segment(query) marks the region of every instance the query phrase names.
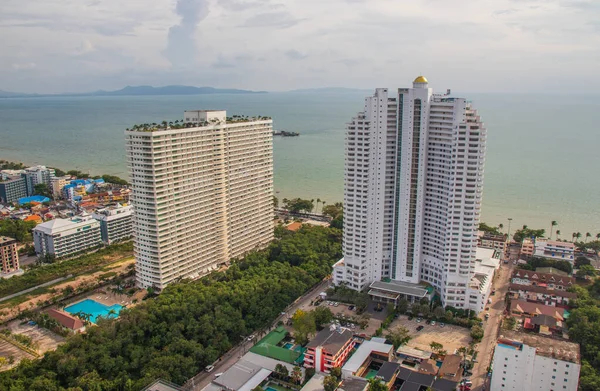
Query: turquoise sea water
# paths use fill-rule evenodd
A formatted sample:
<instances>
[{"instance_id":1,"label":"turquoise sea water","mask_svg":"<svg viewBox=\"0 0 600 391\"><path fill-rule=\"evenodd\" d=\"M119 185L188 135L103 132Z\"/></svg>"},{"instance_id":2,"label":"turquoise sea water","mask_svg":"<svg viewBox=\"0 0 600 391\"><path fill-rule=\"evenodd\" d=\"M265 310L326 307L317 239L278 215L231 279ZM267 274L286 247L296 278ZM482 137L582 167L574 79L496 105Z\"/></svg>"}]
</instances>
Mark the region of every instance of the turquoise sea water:
<instances>
[{"instance_id":1,"label":"turquoise sea water","mask_svg":"<svg viewBox=\"0 0 600 391\"><path fill-rule=\"evenodd\" d=\"M153 96L127 97L80 97L0 99L0 158L85 171L126 176L123 130L136 123L168 121L182 118L185 109L226 109L231 114L268 115L273 117L275 129L301 132L301 137L274 139L275 188L279 198L289 197L320 198L330 204L343 199L344 135L346 122L363 108L366 92L341 93L276 93L249 95ZM506 231L509 217L513 218L512 231L524 224L549 230L550 221L557 219L563 238L570 238L573 231L600 233L600 180L597 175L600 164L600 134L598 127L600 116L600 96L477 94L455 94L469 97L478 109L488 129L487 157L482 220L494 224L503 223Z\"/></svg>"},{"instance_id":2,"label":"turquoise sea water","mask_svg":"<svg viewBox=\"0 0 600 391\"><path fill-rule=\"evenodd\" d=\"M89 320L93 323L96 323L98 317L104 317L117 318L120 312L123 307L118 304L111 306L107 306L101 303L95 301L91 299L87 299L70 306L65 307L65 311L71 314L75 314L80 312L91 315ZM115 314L108 315L111 310L115 310Z\"/></svg>"}]
</instances>

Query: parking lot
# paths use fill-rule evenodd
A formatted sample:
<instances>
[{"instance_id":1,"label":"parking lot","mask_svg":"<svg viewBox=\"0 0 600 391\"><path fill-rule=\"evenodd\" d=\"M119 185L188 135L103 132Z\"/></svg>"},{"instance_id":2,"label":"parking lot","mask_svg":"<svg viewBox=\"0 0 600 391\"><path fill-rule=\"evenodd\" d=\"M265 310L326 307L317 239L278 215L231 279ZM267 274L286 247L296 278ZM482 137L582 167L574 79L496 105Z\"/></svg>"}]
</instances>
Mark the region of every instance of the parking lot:
<instances>
[{"instance_id":1,"label":"parking lot","mask_svg":"<svg viewBox=\"0 0 600 391\"><path fill-rule=\"evenodd\" d=\"M31 337L38 353L43 354L47 351L55 349L66 339L46 329L40 327L27 324L20 324L22 321L13 321L8 324L8 327L13 334L22 334Z\"/></svg>"}]
</instances>

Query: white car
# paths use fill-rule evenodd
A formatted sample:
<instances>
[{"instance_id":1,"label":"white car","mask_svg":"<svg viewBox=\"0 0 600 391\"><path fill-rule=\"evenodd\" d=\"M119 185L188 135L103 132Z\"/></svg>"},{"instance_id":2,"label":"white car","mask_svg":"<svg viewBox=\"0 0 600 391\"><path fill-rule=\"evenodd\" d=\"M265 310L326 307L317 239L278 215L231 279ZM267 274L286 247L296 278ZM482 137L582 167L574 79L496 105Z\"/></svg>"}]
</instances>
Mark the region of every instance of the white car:
<instances>
[{"instance_id":1,"label":"white car","mask_svg":"<svg viewBox=\"0 0 600 391\"><path fill-rule=\"evenodd\" d=\"M255 335L251 335L246 339L249 341L253 341L255 339Z\"/></svg>"},{"instance_id":2,"label":"white car","mask_svg":"<svg viewBox=\"0 0 600 391\"><path fill-rule=\"evenodd\" d=\"M210 365L205 367L206 372L210 373L211 372L213 371L215 367L213 366L215 365Z\"/></svg>"}]
</instances>

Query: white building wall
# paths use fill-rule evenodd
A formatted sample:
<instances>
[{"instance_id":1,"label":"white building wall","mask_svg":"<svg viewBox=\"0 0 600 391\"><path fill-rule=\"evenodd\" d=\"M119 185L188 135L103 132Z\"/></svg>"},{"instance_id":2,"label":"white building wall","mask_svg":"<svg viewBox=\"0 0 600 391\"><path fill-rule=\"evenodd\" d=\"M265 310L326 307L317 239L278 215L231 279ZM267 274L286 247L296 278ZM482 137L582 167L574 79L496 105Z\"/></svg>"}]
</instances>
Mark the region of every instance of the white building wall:
<instances>
[{"instance_id":1,"label":"white building wall","mask_svg":"<svg viewBox=\"0 0 600 391\"><path fill-rule=\"evenodd\" d=\"M346 140L344 242L344 263L346 284L356 289L362 289L370 282L388 277L397 280L413 283L425 281L436 287L444 304L462 308L468 308L467 287L472 275L481 202L486 134L477 113L465 99L434 95L427 83L414 81L413 88L400 89L392 93L386 89L377 89L372 97L366 98L364 110L348 124Z\"/></svg>"},{"instance_id":2,"label":"white building wall","mask_svg":"<svg viewBox=\"0 0 600 391\"><path fill-rule=\"evenodd\" d=\"M206 126L145 132L139 131L125 131L127 156L133 190L131 201L135 210L133 227L137 285L143 287L152 286L161 289L178 278L202 276L231 258L241 256L246 252L265 245L273 238L272 179L272 120L225 122L226 113L222 111L212 112L185 112L184 118L190 118L195 113L214 121Z\"/></svg>"},{"instance_id":3,"label":"white building wall","mask_svg":"<svg viewBox=\"0 0 600 391\"><path fill-rule=\"evenodd\" d=\"M493 372L490 389L492 391L565 391L577 391L580 368L578 364L536 354L536 348L524 344L522 350L514 349L498 344L495 349L493 360Z\"/></svg>"}]
</instances>

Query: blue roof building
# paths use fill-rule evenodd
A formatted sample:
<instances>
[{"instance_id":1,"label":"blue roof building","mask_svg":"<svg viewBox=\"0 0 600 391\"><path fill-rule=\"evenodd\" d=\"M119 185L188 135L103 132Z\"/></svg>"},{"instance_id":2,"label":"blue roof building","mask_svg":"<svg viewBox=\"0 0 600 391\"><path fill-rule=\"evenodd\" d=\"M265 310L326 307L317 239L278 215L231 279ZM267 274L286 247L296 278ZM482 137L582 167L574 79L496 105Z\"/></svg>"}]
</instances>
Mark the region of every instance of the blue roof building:
<instances>
[{"instance_id":1,"label":"blue roof building","mask_svg":"<svg viewBox=\"0 0 600 391\"><path fill-rule=\"evenodd\" d=\"M34 196L19 198L18 202L20 205L29 203L34 202L44 203L45 202L50 202L50 199L47 197L39 195Z\"/></svg>"}]
</instances>

